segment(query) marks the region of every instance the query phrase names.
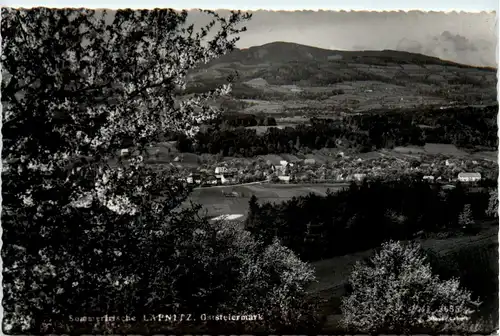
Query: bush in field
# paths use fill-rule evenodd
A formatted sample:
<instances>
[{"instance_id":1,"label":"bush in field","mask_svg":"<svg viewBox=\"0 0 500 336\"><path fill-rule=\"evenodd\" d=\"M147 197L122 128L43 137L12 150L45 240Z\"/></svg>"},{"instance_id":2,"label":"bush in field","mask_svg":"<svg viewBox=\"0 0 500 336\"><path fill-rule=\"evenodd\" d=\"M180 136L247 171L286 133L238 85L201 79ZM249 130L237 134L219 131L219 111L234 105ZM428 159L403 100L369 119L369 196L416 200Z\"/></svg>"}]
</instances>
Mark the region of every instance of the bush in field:
<instances>
[{"instance_id":1,"label":"bush in field","mask_svg":"<svg viewBox=\"0 0 500 336\"><path fill-rule=\"evenodd\" d=\"M471 206L470 204L465 204L463 209L461 213L459 215L458 222L461 228L470 228L475 223L474 220L472 213Z\"/></svg>"},{"instance_id":2,"label":"bush in field","mask_svg":"<svg viewBox=\"0 0 500 336\"><path fill-rule=\"evenodd\" d=\"M487 215L498 218L498 190L499 189L495 188L490 191L489 203L488 206L486 213Z\"/></svg>"},{"instance_id":3,"label":"bush in field","mask_svg":"<svg viewBox=\"0 0 500 336\"><path fill-rule=\"evenodd\" d=\"M462 330L470 316L475 310L479 303L471 299L471 292L461 288L458 279L452 279L443 281L433 274L430 266L421 251L417 244L405 245L400 242L389 242L383 244L381 250L369 262L364 264L358 263L354 268L349 280L351 293L343 299L342 308L343 318L342 322L345 327L356 332L366 332L375 333L398 332L408 333L414 330L427 330L438 331L443 328L455 330Z\"/></svg>"},{"instance_id":4,"label":"bush in field","mask_svg":"<svg viewBox=\"0 0 500 336\"><path fill-rule=\"evenodd\" d=\"M303 312L299 297L312 276L309 268L278 244L259 250L243 231L209 225L207 220L195 217L196 209L174 210L188 194L176 177L145 167L142 154L110 166L110 162L126 141L146 156L145 147L167 132L181 132L191 137L203 121L213 118L218 113L210 105L211 100L229 92L230 87L226 85L207 93L187 97L182 94L187 72L198 64L207 62L233 49L239 33L245 30L237 26L251 17L234 11L226 19L207 10L214 20L197 34L186 23L187 13L170 10L120 10L113 13L83 9L22 9L2 8L1 34L2 38L3 169L2 173L3 281L3 331L11 333L70 332L76 327L70 318L84 316L160 314L217 311L238 313L271 311L282 320L290 322ZM209 40L207 32L215 26L220 29Z\"/></svg>"}]
</instances>

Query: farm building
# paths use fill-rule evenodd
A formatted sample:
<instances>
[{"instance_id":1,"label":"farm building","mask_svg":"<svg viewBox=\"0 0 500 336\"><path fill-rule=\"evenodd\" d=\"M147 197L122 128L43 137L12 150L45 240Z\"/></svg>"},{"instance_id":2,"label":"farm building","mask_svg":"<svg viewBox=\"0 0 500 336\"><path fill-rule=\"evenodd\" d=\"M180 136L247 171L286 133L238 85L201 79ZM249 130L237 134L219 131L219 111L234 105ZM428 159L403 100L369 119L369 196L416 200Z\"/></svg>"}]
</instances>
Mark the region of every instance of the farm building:
<instances>
[{"instance_id":1,"label":"farm building","mask_svg":"<svg viewBox=\"0 0 500 336\"><path fill-rule=\"evenodd\" d=\"M288 183L290 182L290 176L278 176L278 179L281 181Z\"/></svg>"},{"instance_id":2,"label":"farm building","mask_svg":"<svg viewBox=\"0 0 500 336\"><path fill-rule=\"evenodd\" d=\"M220 174L220 179L222 184L226 184L231 183L235 181L234 175L235 174L231 173Z\"/></svg>"},{"instance_id":3,"label":"farm building","mask_svg":"<svg viewBox=\"0 0 500 336\"><path fill-rule=\"evenodd\" d=\"M129 149L121 149L120 154L120 156L129 156L130 152L129 153Z\"/></svg>"},{"instance_id":4,"label":"farm building","mask_svg":"<svg viewBox=\"0 0 500 336\"><path fill-rule=\"evenodd\" d=\"M316 163L315 159L305 159L304 162L304 164L308 165L312 165Z\"/></svg>"},{"instance_id":5,"label":"farm building","mask_svg":"<svg viewBox=\"0 0 500 336\"><path fill-rule=\"evenodd\" d=\"M228 171L227 167L216 167L215 170L215 174L219 174L226 173Z\"/></svg>"},{"instance_id":6,"label":"farm building","mask_svg":"<svg viewBox=\"0 0 500 336\"><path fill-rule=\"evenodd\" d=\"M355 180L360 181L364 180L366 178L366 174L362 174L358 173L356 174L353 175L353 176Z\"/></svg>"},{"instance_id":7,"label":"farm building","mask_svg":"<svg viewBox=\"0 0 500 336\"><path fill-rule=\"evenodd\" d=\"M453 166L456 164L452 161L447 159L445 162L445 165L448 166Z\"/></svg>"},{"instance_id":8,"label":"farm building","mask_svg":"<svg viewBox=\"0 0 500 336\"><path fill-rule=\"evenodd\" d=\"M210 184L214 185L218 184L218 180L215 175L211 175L207 177L207 183Z\"/></svg>"},{"instance_id":9,"label":"farm building","mask_svg":"<svg viewBox=\"0 0 500 336\"><path fill-rule=\"evenodd\" d=\"M480 180L481 180L481 174L479 173L471 173L463 172L458 174L458 180L462 182L476 182Z\"/></svg>"},{"instance_id":10,"label":"farm building","mask_svg":"<svg viewBox=\"0 0 500 336\"><path fill-rule=\"evenodd\" d=\"M200 174L192 173L187 177L186 181L191 184L195 183L200 184L201 182L201 176Z\"/></svg>"}]
</instances>

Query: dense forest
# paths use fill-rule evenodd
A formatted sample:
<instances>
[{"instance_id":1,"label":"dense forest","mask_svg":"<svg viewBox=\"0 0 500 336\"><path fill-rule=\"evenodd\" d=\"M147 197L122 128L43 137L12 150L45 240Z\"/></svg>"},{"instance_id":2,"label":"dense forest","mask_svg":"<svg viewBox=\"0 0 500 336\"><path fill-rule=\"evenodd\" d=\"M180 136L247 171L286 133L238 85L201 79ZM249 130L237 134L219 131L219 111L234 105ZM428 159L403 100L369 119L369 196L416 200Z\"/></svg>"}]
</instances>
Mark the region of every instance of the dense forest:
<instances>
[{"instance_id":1,"label":"dense forest","mask_svg":"<svg viewBox=\"0 0 500 336\"><path fill-rule=\"evenodd\" d=\"M247 114L243 114L229 113L210 121L210 125L217 126L221 129L229 127L240 127L263 126L277 126L275 118L261 114L262 115Z\"/></svg>"},{"instance_id":2,"label":"dense forest","mask_svg":"<svg viewBox=\"0 0 500 336\"><path fill-rule=\"evenodd\" d=\"M410 239L418 232L423 231L427 234L447 235L458 234L465 224L470 224L469 229L474 231L474 221L487 219L485 212L488 206L489 196L487 189L472 192L458 182L456 189L447 191L426 183L408 179L404 179L397 181L367 181L360 185L352 183L349 188L335 193L329 193L324 197L313 194L302 197L297 197L282 203L259 203L255 196L250 200L249 215L245 224L248 230L265 241L271 241L275 235L280 238L284 245L290 248L305 260L314 261L364 250L375 247L389 239L403 240Z\"/></svg>"},{"instance_id":3,"label":"dense forest","mask_svg":"<svg viewBox=\"0 0 500 336\"><path fill-rule=\"evenodd\" d=\"M446 143L468 148L480 147L487 148L497 148L497 105L483 108L472 107L460 108L396 111L347 116L340 120L312 118L310 125L301 125L281 129L273 127L260 135L253 129L237 126L272 125L276 122L272 119L260 119L253 116L242 118L242 121L235 121L234 117L219 119L219 123L198 134L194 140L181 135L177 136L179 150L185 152L207 153L216 154L221 153L226 156L250 156L280 153L296 153L302 148L316 149L325 148L355 148L362 152L380 148L392 148L396 146L415 145L420 146L426 143Z\"/></svg>"}]
</instances>

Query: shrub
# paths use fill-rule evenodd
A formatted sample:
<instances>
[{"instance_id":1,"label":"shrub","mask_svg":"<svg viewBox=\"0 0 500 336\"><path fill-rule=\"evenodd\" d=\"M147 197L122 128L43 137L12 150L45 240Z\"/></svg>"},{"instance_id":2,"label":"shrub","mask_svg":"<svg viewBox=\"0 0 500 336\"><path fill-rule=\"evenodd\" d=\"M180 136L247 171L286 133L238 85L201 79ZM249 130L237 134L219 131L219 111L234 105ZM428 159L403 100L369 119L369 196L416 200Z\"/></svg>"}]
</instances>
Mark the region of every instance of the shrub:
<instances>
[{"instance_id":1,"label":"shrub","mask_svg":"<svg viewBox=\"0 0 500 336\"><path fill-rule=\"evenodd\" d=\"M355 266L349 280L351 288L351 293L343 299L342 307L343 317L342 324L349 329L353 329L357 332L369 332L373 333L388 332L400 332L409 333L416 330L436 331L444 328L457 330L462 328L480 303L471 299L471 292L461 288L458 279L452 279L443 281L433 274L430 267L418 245L414 244L408 245L398 242L392 242L382 244L382 249L367 263L363 264L359 263Z\"/></svg>"},{"instance_id":2,"label":"shrub","mask_svg":"<svg viewBox=\"0 0 500 336\"><path fill-rule=\"evenodd\" d=\"M492 217L494 217L498 218L498 190L499 189L495 188L490 191L489 203L486 212L486 214Z\"/></svg>"}]
</instances>

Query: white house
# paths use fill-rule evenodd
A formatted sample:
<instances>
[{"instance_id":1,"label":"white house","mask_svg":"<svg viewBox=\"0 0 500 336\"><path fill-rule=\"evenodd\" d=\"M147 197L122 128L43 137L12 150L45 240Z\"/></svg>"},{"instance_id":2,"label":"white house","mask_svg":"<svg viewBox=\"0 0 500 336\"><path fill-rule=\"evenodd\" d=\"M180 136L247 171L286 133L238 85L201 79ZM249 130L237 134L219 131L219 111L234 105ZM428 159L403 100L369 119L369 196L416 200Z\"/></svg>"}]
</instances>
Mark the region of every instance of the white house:
<instances>
[{"instance_id":1,"label":"white house","mask_svg":"<svg viewBox=\"0 0 500 336\"><path fill-rule=\"evenodd\" d=\"M315 159L305 159L304 162L304 164L309 165L315 164L316 160L315 162Z\"/></svg>"},{"instance_id":2,"label":"white house","mask_svg":"<svg viewBox=\"0 0 500 336\"><path fill-rule=\"evenodd\" d=\"M288 183L290 182L290 176L278 176L278 179L281 181Z\"/></svg>"},{"instance_id":3,"label":"white house","mask_svg":"<svg viewBox=\"0 0 500 336\"><path fill-rule=\"evenodd\" d=\"M129 154L129 149L121 149L120 154L120 156L129 156L130 152Z\"/></svg>"},{"instance_id":4,"label":"white house","mask_svg":"<svg viewBox=\"0 0 500 336\"><path fill-rule=\"evenodd\" d=\"M432 180L433 182L435 178L433 177L435 176L423 176L423 180L431 182Z\"/></svg>"},{"instance_id":5,"label":"white house","mask_svg":"<svg viewBox=\"0 0 500 336\"><path fill-rule=\"evenodd\" d=\"M476 182L480 180L481 180L481 174L479 173L471 173L463 172L458 174L458 180L462 182Z\"/></svg>"},{"instance_id":6,"label":"white house","mask_svg":"<svg viewBox=\"0 0 500 336\"><path fill-rule=\"evenodd\" d=\"M233 173L227 172L229 173L221 174L220 176L220 180L222 184L234 183L235 182L235 178Z\"/></svg>"},{"instance_id":7,"label":"white house","mask_svg":"<svg viewBox=\"0 0 500 336\"><path fill-rule=\"evenodd\" d=\"M280 160L280 165L284 167L288 165L288 161L284 160Z\"/></svg>"},{"instance_id":8,"label":"white house","mask_svg":"<svg viewBox=\"0 0 500 336\"><path fill-rule=\"evenodd\" d=\"M358 181L361 181L366 178L366 174L357 173L353 175L354 179Z\"/></svg>"},{"instance_id":9,"label":"white house","mask_svg":"<svg viewBox=\"0 0 500 336\"><path fill-rule=\"evenodd\" d=\"M227 167L216 167L215 170L215 174L222 174L228 172L228 171Z\"/></svg>"}]
</instances>

